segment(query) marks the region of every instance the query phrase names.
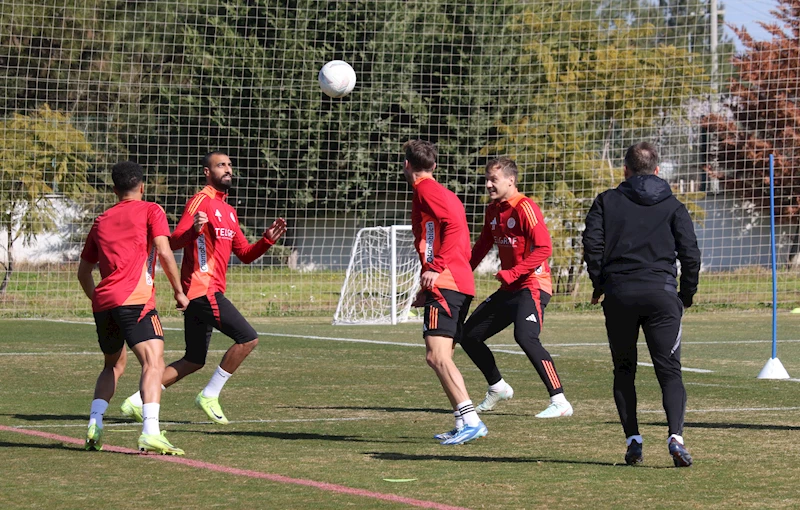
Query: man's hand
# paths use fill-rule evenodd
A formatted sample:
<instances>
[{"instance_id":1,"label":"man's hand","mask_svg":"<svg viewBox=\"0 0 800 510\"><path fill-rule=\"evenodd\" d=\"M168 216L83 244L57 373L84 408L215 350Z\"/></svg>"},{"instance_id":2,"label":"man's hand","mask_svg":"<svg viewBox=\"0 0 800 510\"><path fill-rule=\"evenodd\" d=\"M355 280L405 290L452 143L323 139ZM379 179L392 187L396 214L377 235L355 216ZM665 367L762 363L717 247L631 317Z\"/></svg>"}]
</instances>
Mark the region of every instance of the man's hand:
<instances>
[{"instance_id":1,"label":"man's hand","mask_svg":"<svg viewBox=\"0 0 800 510\"><path fill-rule=\"evenodd\" d=\"M186 295L181 291L177 291L173 294L176 301L176 309L181 311L185 311L188 306L189 301Z\"/></svg>"},{"instance_id":2,"label":"man's hand","mask_svg":"<svg viewBox=\"0 0 800 510\"><path fill-rule=\"evenodd\" d=\"M421 274L420 280L422 289L427 290L433 289L435 282L438 278L440 274L437 272L432 270L428 270Z\"/></svg>"},{"instance_id":3,"label":"man's hand","mask_svg":"<svg viewBox=\"0 0 800 510\"><path fill-rule=\"evenodd\" d=\"M274 243L285 233L287 229L287 225L285 219L281 218L277 218L268 229L264 231L263 236L266 239Z\"/></svg>"},{"instance_id":4,"label":"man's hand","mask_svg":"<svg viewBox=\"0 0 800 510\"><path fill-rule=\"evenodd\" d=\"M194 216L193 225L195 232L199 234L202 230L204 225L208 222L208 217L206 213L202 211L198 211Z\"/></svg>"},{"instance_id":5,"label":"man's hand","mask_svg":"<svg viewBox=\"0 0 800 510\"><path fill-rule=\"evenodd\" d=\"M603 293L602 289L595 289L593 292L591 300L591 305L595 305L599 303L603 294Z\"/></svg>"},{"instance_id":6,"label":"man's hand","mask_svg":"<svg viewBox=\"0 0 800 510\"><path fill-rule=\"evenodd\" d=\"M591 299L591 303L592 305L596 305L600 302L600 298L598 297L592 297Z\"/></svg>"},{"instance_id":7,"label":"man's hand","mask_svg":"<svg viewBox=\"0 0 800 510\"><path fill-rule=\"evenodd\" d=\"M689 295L688 296L683 294L679 292L678 295L683 305L684 309L687 309L691 307L693 303L693 296Z\"/></svg>"},{"instance_id":8,"label":"man's hand","mask_svg":"<svg viewBox=\"0 0 800 510\"><path fill-rule=\"evenodd\" d=\"M506 285L512 284L517 278L513 277L512 270L500 270L495 274L495 278L502 283Z\"/></svg>"}]
</instances>

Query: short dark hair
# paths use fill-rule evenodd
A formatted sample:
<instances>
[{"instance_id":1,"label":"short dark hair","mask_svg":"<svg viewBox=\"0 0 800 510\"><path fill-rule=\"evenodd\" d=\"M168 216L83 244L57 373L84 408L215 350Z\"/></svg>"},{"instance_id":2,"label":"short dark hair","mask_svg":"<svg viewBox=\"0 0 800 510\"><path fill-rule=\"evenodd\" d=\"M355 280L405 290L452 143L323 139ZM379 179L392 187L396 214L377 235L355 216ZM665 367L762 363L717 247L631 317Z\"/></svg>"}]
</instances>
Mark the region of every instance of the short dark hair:
<instances>
[{"instance_id":1,"label":"short dark hair","mask_svg":"<svg viewBox=\"0 0 800 510\"><path fill-rule=\"evenodd\" d=\"M502 157L490 160L487 164L485 170L487 173L496 167L500 169L506 177L515 177L515 183L518 179L518 168L514 160L508 157Z\"/></svg>"},{"instance_id":2,"label":"short dark hair","mask_svg":"<svg viewBox=\"0 0 800 510\"><path fill-rule=\"evenodd\" d=\"M648 142L639 142L629 147L625 155L624 164L633 175L649 175L653 174L659 163L659 158L656 146Z\"/></svg>"},{"instance_id":3,"label":"short dark hair","mask_svg":"<svg viewBox=\"0 0 800 510\"><path fill-rule=\"evenodd\" d=\"M121 193L125 193L133 190L144 181L144 176L142 168L138 163L131 161L123 161L114 165L111 172L112 180L116 189Z\"/></svg>"},{"instance_id":4,"label":"short dark hair","mask_svg":"<svg viewBox=\"0 0 800 510\"><path fill-rule=\"evenodd\" d=\"M205 154L202 158L201 161L202 168L206 168L209 167L211 157L215 155L227 155L223 152L218 150L214 150Z\"/></svg>"},{"instance_id":5,"label":"short dark hair","mask_svg":"<svg viewBox=\"0 0 800 510\"><path fill-rule=\"evenodd\" d=\"M438 153L436 146L432 143L427 141L417 139L407 141L403 146L405 154L405 158L410 164L413 169L417 170L432 171L437 161Z\"/></svg>"}]
</instances>

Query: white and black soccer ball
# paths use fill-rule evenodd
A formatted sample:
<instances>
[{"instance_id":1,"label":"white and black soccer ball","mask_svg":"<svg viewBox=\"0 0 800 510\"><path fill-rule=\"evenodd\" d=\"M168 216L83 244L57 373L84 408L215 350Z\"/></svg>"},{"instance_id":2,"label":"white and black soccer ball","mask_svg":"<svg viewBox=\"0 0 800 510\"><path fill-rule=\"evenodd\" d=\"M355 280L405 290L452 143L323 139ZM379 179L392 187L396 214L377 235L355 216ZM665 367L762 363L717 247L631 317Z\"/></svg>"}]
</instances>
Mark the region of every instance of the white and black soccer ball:
<instances>
[{"instance_id":1,"label":"white and black soccer ball","mask_svg":"<svg viewBox=\"0 0 800 510\"><path fill-rule=\"evenodd\" d=\"M356 82L356 75L354 70L347 62L340 60L334 60L325 64L319 72L318 79L320 87L325 94L333 98L339 98L344 97L350 93L354 89Z\"/></svg>"}]
</instances>

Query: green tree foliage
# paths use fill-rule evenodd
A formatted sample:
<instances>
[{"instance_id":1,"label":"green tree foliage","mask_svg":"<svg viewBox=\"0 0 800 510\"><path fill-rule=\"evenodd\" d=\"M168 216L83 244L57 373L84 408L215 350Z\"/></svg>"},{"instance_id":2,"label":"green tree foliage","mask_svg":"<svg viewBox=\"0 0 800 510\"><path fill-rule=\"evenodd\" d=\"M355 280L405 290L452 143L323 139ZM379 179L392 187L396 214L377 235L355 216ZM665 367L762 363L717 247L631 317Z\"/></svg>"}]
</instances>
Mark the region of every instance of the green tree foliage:
<instances>
[{"instance_id":1,"label":"green tree foliage","mask_svg":"<svg viewBox=\"0 0 800 510\"><path fill-rule=\"evenodd\" d=\"M319 216L357 210L378 224L401 221L407 206L386 207L385 197L409 191L401 176L401 142L415 136L436 141L440 150L440 178L467 200L470 216L482 215L476 178L487 158L506 153L519 159L529 192L540 197L558 238L556 264L572 281L579 255L574 244L588 200L615 170L611 151L641 136L650 136L658 121L674 113L681 99L701 92L698 83L708 82L697 55L659 41L661 26L643 25L635 0L541 2L420 0L297 0L287 5L264 0L123 2L116 0L32 2L0 12L2 48L0 107L4 115L30 112L45 101L71 113L97 149L99 163L133 158L157 175L156 199L175 215L201 182L199 159L210 148L229 152L239 172L233 198L250 228L259 229L275 214L295 210ZM359 78L355 92L343 99L329 99L320 92L315 78L320 67L332 58L352 62ZM608 20L617 11L625 21Z\"/></svg>"},{"instance_id":2,"label":"green tree foliage","mask_svg":"<svg viewBox=\"0 0 800 510\"><path fill-rule=\"evenodd\" d=\"M508 154L516 159L522 170L525 190L539 199L551 229L554 243L553 272L558 292L572 292L582 266L579 239L584 217L596 193L621 181L621 170L615 170L609 153L641 137L653 136L666 115L679 115L682 100L706 92L708 80L701 65L690 62L692 55L685 50L663 44L654 48L638 47L639 42L652 40L653 26L632 27L618 21L615 28L604 22L581 19L581 2L562 2L550 9L531 11L520 17L516 25L525 35L525 43L518 57L520 73L532 79L526 85L531 92L530 107L500 124L501 139L483 150L489 154Z\"/></svg>"},{"instance_id":3,"label":"green tree foliage","mask_svg":"<svg viewBox=\"0 0 800 510\"><path fill-rule=\"evenodd\" d=\"M56 227L55 209L51 199L63 197L78 201L93 190L86 179L94 156L94 150L82 133L73 126L68 115L51 109L45 104L38 111L26 116L16 114L0 123L0 202L0 228L7 237L5 262L0 262L5 274L0 287L0 294L4 292L14 268L14 244L18 241L27 242L40 233L54 231Z\"/></svg>"},{"instance_id":4,"label":"green tree foliage","mask_svg":"<svg viewBox=\"0 0 800 510\"><path fill-rule=\"evenodd\" d=\"M184 6L178 26L183 35L169 74L160 73L157 100L146 101L151 107L133 113L142 119L129 125L149 126L124 140L131 153L173 175L178 186L195 187L199 173L197 147L229 150L241 173L235 196L254 214L275 203L285 207L303 207L313 203L318 210L343 211L349 210L380 211L383 193L407 189L401 178L400 145L411 137L424 137L438 143L442 156L440 165L453 187L462 192L472 185L471 169L500 115L498 98L515 93L513 80L504 79L511 62L497 37L507 17L520 9L510 1L491 6L473 0L460 3L387 0L349 2L300 0L292 10L267 1L235 0L224 4ZM319 67L332 58L352 62L359 78L356 90L345 99L331 99L321 94L315 80ZM169 119L166 128L155 119Z\"/></svg>"},{"instance_id":5,"label":"green tree foliage","mask_svg":"<svg viewBox=\"0 0 800 510\"><path fill-rule=\"evenodd\" d=\"M614 23L622 20L630 27L651 27L655 30L650 32L647 40L638 41L638 46L654 48L663 45L687 49L691 54L690 58L695 65L699 59L707 75L712 78L712 22L711 18L712 2L718 2L717 25L717 80L724 76L730 76L731 70L730 60L735 50L731 36L723 30L724 24L724 4L718 0L602 0L595 9L599 20Z\"/></svg>"},{"instance_id":6,"label":"green tree foliage","mask_svg":"<svg viewBox=\"0 0 800 510\"><path fill-rule=\"evenodd\" d=\"M778 22L761 24L773 37L768 41L754 41L743 27L734 29L745 48L744 53L735 57L732 62L739 74L730 85L731 96L727 109L733 114L730 118L722 114L708 116L704 123L710 134L718 140L718 171L709 169L711 175L720 179L721 184L741 199L755 205L760 212L769 214L769 155L774 154L775 198L776 222L792 226L793 231L790 257L795 265L799 263L797 255L800 250L800 129L800 116L798 84L800 80L800 45L797 36L800 31L800 0L779 0L777 10L772 12Z\"/></svg>"}]
</instances>

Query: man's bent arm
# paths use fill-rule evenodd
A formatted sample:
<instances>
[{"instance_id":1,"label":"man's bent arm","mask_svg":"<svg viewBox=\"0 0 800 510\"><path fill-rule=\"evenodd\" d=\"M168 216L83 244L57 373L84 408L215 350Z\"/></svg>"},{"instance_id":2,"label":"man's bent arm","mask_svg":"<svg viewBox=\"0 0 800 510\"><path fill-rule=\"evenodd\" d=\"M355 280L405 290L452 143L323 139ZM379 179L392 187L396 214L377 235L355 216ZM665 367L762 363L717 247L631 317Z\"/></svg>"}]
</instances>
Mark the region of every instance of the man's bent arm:
<instances>
[{"instance_id":1,"label":"man's bent arm","mask_svg":"<svg viewBox=\"0 0 800 510\"><path fill-rule=\"evenodd\" d=\"M672 229L676 244L677 256L681 263L680 290L681 295L691 298L697 291L699 280L699 274L701 266L701 253L697 244L697 240L692 221L687 209L682 205L676 212L673 219Z\"/></svg>"},{"instance_id":2,"label":"man's bent arm","mask_svg":"<svg viewBox=\"0 0 800 510\"><path fill-rule=\"evenodd\" d=\"M95 266L96 265L81 258L77 273L77 277L82 288L87 297L91 300L93 297L95 285L92 273Z\"/></svg>"},{"instance_id":3,"label":"man's bent arm","mask_svg":"<svg viewBox=\"0 0 800 510\"><path fill-rule=\"evenodd\" d=\"M585 221L585 229L583 233L584 260L587 265L587 269L594 288L593 297L598 298L602 293L602 284L601 280L602 270L602 263L605 246L603 214L603 209L602 202L598 196L591 207Z\"/></svg>"},{"instance_id":4,"label":"man's bent arm","mask_svg":"<svg viewBox=\"0 0 800 510\"><path fill-rule=\"evenodd\" d=\"M178 304L178 308L182 310L185 309L188 302L181 286L180 275L170 243L170 239L166 236L156 236L153 241L162 267L173 289L175 298Z\"/></svg>"}]
</instances>

